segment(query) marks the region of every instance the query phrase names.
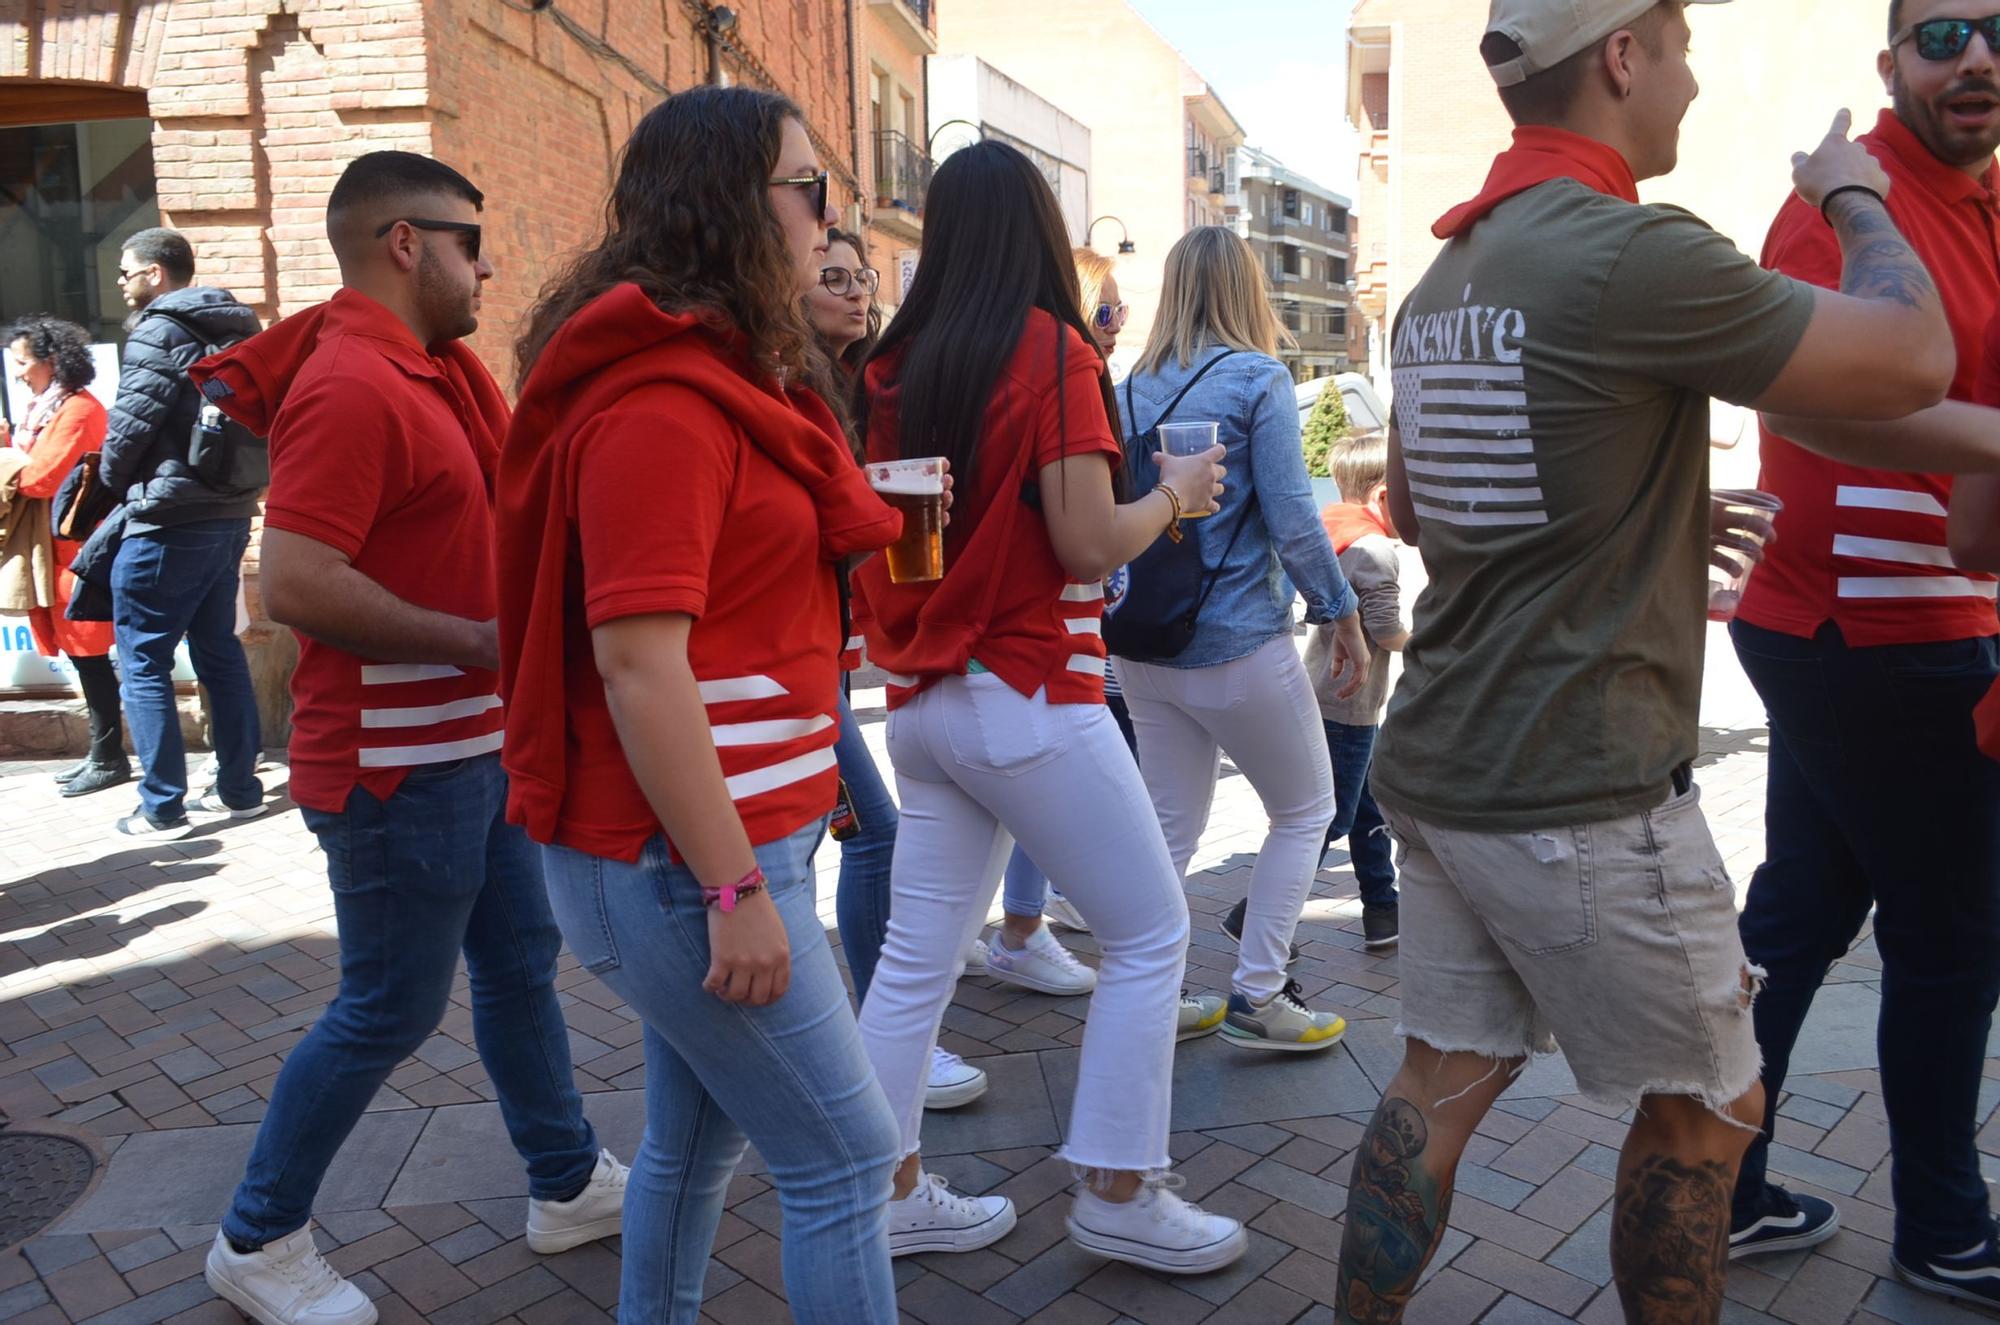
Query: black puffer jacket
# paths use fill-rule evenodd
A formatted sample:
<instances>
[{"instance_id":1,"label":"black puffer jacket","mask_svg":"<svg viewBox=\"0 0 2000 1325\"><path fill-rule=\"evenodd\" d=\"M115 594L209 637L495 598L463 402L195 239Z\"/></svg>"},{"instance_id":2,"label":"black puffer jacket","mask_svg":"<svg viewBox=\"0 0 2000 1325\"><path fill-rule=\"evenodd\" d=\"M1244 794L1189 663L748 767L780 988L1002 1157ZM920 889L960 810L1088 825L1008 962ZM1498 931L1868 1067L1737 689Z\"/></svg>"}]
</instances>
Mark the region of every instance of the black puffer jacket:
<instances>
[{"instance_id":1,"label":"black puffer jacket","mask_svg":"<svg viewBox=\"0 0 2000 1325\"><path fill-rule=\"evenodd\" d=\"M200 399L186 371L202 354L203 344L169 312L201 329L218 344L232 343L257 332L261 326L254 312L225 291L197 285L161 295L139 314L123 350L119 383L102 452L102 477L111 491L124 493L129 514L126 532L139 533L194 521L255 516L258 493L221 492L202 482L188 466L188 446Z\"/></svg>"}]
</instances>

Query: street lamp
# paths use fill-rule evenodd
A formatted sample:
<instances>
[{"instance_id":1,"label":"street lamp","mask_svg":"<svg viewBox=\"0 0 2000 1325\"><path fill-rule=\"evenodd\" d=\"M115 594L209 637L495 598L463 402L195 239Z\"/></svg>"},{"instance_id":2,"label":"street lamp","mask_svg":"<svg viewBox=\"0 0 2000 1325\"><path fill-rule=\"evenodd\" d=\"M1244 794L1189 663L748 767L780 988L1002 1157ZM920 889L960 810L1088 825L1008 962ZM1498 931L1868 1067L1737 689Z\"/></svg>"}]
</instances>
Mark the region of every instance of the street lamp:
<instances>
[{"instance_id":1,"label":"street lamp","mask_svg":"<svg viewBox=\"0 0 2000 1325\"><path fill-rule=\"evenodd\" d=\"M931 133L925 146L925 156L935 162L937 158L935 150L936 142L945 131L953 126L963 126L971 130L973 142L982 141L985 136L983 128L980 124L963 118L954 118L941 123Z\"/></svg>"},{"instance_id":2,"label":"street lamp","mask_svg":"<svg viewBox=\"0 0 2000 1325\"><path fill-rule=\"evenodd\" d=\"M736 28L738 19L734 10L724 5L708 4L701 27L707 46L708 83L718 85L722 84L722 51L729 34Z\"/></svg>"},{"instance_id":3,"label":"street lamp","mask_svg":"<svg viewBox=\"0 0 2000 1325\"><path fill-rule=\"evenodd\" d=\"M1086 248L1092 244L1091 237L1097 224L1108 220L1118 224L1121 232L1121 238L1117 246L1117 252L1121 255L1130 255L1136 253L1136 246L1129 238L1129 233L1121 219L1113 215L1101 215L1090 223L1086 233Z\"/></svg>"}]
</instances>

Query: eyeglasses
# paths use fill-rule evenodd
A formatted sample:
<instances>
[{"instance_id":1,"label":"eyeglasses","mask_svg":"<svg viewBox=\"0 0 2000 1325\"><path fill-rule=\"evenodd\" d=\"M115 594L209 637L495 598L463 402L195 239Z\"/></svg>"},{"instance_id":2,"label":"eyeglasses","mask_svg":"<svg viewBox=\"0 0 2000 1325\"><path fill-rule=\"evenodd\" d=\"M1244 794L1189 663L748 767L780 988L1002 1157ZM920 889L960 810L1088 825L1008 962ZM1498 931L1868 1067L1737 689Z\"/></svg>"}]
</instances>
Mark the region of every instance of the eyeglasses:
<instances>
[{"instance_id":1,"label":"eyeglasses","mask_svg":"<svg viewBox=\"0 0 2000 1325\"><path fill-rule=\"evenodd\" d=\"M846 296L857 282L871 297L879 290L879 274L874 268L849 269L838 266L829 266L821 270L819 283L835 296Z\"/></svg>"},{"instance_id":2,"label":"eyeglasses","mask_svg":"<svg viewBox=\"0 0 2000 1325\"><path fill-rule=\"evenodd\" d=\"M1903 30L1891 43L1893 48L1914 37L1918 54L1928 61L1943 61L1957 58L1968 45L1975 30L1983 36L1990 52L2000 56L2000 14L1980 19L1964 19L1942 18L1917 23Z\"/></svg>"},{"instance_id":3,"label":"eyeglasses","mask_svg":"<svg viewBox=\"0 0 2000 1325\"><path fill-rule=\"evenodd\" d=\"M458 233L466 236L466 256L476 263L480 256L482 229L481 224L405 217L391 220L380 227L375 233L376 239L385 236L398 224L406 224L417 230Z\"/></svg>"},{"instance_id":4,"label":"eyeglasses","mask_svg":"<svg viewBox=\"0 0 2000 1325\"><path fill-rule=\"evenodd\" d=\"M1125 325L1129 315L1129 307L1124 301L1114 305L1109 303L1099 303L1095 310L1092 321L1095 328L1105 331L1117 331Z\"/></svg>"},{"instance_id":5,"label":"eyeglasses","mask_svg":"<svg viewBox=\"0 0 2000 1325\"><path fill-rule=\"evenodd\" d=\"M824 216L828 200L829 180L829 172L822 171L817 173L773 179L769 181L771 186L790 186L815 189L814 214L817 219Z\"/></svg>"}]
</instances>

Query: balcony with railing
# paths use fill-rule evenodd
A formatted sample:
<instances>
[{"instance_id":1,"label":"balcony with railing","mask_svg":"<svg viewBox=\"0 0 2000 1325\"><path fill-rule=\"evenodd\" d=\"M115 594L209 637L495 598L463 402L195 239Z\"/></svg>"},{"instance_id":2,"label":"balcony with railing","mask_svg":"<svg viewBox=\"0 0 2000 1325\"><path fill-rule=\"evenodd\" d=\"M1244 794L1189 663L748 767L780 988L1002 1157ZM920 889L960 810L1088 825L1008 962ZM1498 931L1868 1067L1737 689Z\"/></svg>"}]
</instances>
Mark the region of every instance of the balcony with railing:
<instances>
[{"instance_id":1,"label":"balcony with railing","mask_svg":"<svg viewBox=\"0 0 2000 1325\"><path fill-rule=\"evenodd\" d=\"M937 52L935 9L935 0L868 0L874 12L882 18L906 47L922 55L931 55Z\"/></svg>"},{"instance_id":2,"label":"balcony with railing","mask_svg":"<svg viewBox=\"0 0 2000 1325\"><path fill-rule=\"evenodd\" d=\"M874 137L874 151L877 219L901 219L909 228L920 224L933 167L931 161L920 146L899 131L877 131Z\"/></svg>"},{"instance_id":3,"label":"balcony with railing","mask_svg":"<svg viewBox=\"0 0 2000 1325\"><path fill-rule=\"evenodd\" d=\"M1219 200L1227 196L1227 173L1222 166L1212 166L1208 172L1208 190L1211 196Z\"/></svg>"}]
</instances>

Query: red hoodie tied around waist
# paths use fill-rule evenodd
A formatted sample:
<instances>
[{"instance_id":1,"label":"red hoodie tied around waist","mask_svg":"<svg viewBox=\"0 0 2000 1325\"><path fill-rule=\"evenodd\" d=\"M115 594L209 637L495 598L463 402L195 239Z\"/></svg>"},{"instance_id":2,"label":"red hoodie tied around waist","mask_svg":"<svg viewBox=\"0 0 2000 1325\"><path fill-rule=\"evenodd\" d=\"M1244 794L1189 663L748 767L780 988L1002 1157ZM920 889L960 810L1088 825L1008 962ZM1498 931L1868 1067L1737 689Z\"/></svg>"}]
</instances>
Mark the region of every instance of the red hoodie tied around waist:
<instances>
[{"instance_id":1,"label":"red hoodie tied around waist","mask_svg":"<svg viewBox=\"0 0 2000 1325\"><path fill-rule=\"evenodd\" d=\"M632 862L661 827L627 764L594 661L590 631L608 620L679 612L695 618L687 649L728 786L753 845L778 840L830 810L835 800L840 631L835 564L841 556L884 548L900 533L901 518L869 489L828 408L808 391L787 392L749 366L729 334L693 315L662 312L633 284L605 292L570 318L545 349L528 380L503 448L498 475L501 677L510 710L503 758L511 779L508 815L536 840Z\"/></svg>"},{"instance_id":2,"label":"red hoodie tied around waist","mask_svg":"<svg viewBox=\"0 0 2000 1325\"><path fill-rule=\"evenodd\" d=\"M271 478L264 524L335 547L361 572L396 596L423 608L481 621L496 615L491 474L509 418L504 397L472 350L455 340L430 354L390 310L356 291L342 290L326 303L294 315L190 370L193 378L226 413L270 440ZM340 813L356 786L386 800L412 768L492 752L501 744L502 717L495 673L475 669L362 658L302 634L300 657L292 678L291 794L301 806Z\"/></svg>"},{"instance_id":3,"label":"red hoodie tied around waist","mask_svg":"<svg viewBox=\"0 0 2000 1325\"><path fill-rule=\"evenodd\" d=\"M1101 454L1115 466L1123 453L1107 418L1100 381L1105 368L1102 358L1082 337L1040 309L1029 309L1019 342L995 385L983 419L976 483L960 485L945 536L945 576L934 583L893 584L883 557L867 561L855 572L855 617L865 636L869 659L888 674L887 703L892 710L944 676L964 674L974 659L1026 697L1046 688L1049 703L1102 703L1105 650L1101 634L1103 584L1076 582L1061 568L1042 517L1023 500L1023 484L1035 484L1042 469L1068 456ZM872 461L899 458L894 377L901 355L895 354L868 366L873 403L866 452ZM1057 377L1058 337L1062 338L1062 373Z\"/></svg>"}]
</instances>

